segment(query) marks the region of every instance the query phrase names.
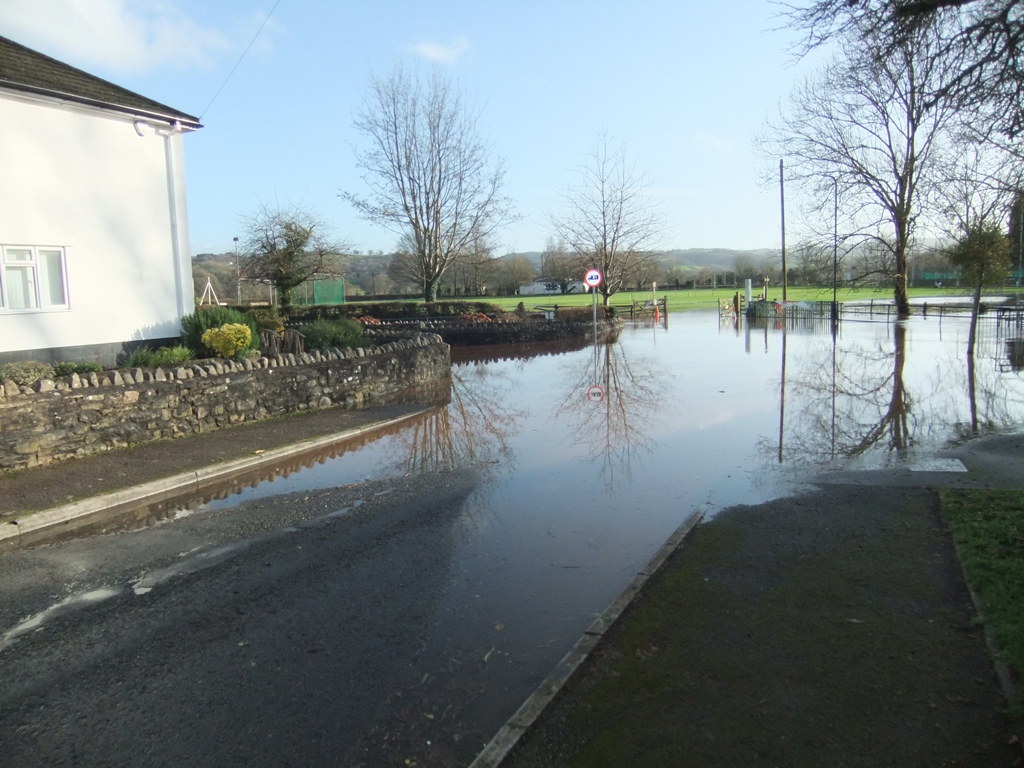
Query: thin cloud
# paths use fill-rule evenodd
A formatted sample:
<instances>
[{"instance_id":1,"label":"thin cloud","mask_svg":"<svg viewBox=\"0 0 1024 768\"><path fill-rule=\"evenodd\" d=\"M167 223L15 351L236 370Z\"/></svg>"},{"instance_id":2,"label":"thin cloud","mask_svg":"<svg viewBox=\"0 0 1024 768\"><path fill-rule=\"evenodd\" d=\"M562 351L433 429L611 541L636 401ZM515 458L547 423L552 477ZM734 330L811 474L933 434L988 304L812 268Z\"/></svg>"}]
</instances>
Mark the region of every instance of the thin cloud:
<instances>
[{"instance_id":1,"label":"thin cloud","mask_svg":"<svg viewBox=\"0 0 1024 768\"><path fill-rule=\"evenodd\" d=\"M411 49L414 54L431 62L448 65L455 64L470 47L468 39L464 37L458 37L451 43L446 45L432 42L424 42L413 45Z\"/></svg>"},{"instance_id":2,"label":"thin cloud","mask_svg":"<svg viewBox=\"0 0 1024 768\"><path fill-rule=\"evenodd\" d=\"M734 150L732 144L727 140L718 138L702 132L698 132L693 137L696 142L702 145L712 149L717 152L724 154L731 154Z\"/></svg>"},{"instance_id":3,"label":"thin cloud","mask_svg":"<svg viewBox=\"0 0 1024 768\"><path fill-rule=\"evenodd\" d=\"M218 31L200 24L190 18L169 0L139 3L128 0L4 0L0 5L0 27L5 35L23 44L83 66L98 66L121 74L145 72L167 66L183 69L202 67L210 63L212 55L229 49L228 40Z\"/></svg>"}]
</instances>

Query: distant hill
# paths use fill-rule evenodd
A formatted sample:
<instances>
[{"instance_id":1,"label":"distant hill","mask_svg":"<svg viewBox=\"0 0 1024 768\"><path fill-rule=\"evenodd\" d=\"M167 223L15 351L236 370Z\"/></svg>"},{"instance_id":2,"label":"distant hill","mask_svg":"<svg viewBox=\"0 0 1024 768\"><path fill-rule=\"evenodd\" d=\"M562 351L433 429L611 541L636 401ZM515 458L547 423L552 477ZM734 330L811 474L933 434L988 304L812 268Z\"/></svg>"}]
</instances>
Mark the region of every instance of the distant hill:
<instances>
[{"instance_id":1,"label":"distant hill","mask_svg":"<svg viewBox=\"0 0 1024 768\"><path fill-rule=\"evenodd\" d=\"M716 268L720 271L728 271L732 269L736 257L741 255L749 258L756 262L777 256L779 252L771 249L759 249L747 250L716 248L691 248L689 249L676 249L663 252L664 266L678 265L683 266L708 267Z\"/></svg>"},{"instance_id":2,"label":"distant hill","mask_svg":"<svg viewBox=\"0 0 1024 768\"><path fill-rule=\"evenodd\" d=\"M676 266L700 268L711 267L720 272L732 271L736 256L743 255L756 263L765 259L778 257L779 251L771 249L753 249L749 250L716 248L691 248L687 249L675 249L659 252L663 268ZM539 273L543 253L533 251L515 254L527 257Z\"/></svg>"}]
</instances>

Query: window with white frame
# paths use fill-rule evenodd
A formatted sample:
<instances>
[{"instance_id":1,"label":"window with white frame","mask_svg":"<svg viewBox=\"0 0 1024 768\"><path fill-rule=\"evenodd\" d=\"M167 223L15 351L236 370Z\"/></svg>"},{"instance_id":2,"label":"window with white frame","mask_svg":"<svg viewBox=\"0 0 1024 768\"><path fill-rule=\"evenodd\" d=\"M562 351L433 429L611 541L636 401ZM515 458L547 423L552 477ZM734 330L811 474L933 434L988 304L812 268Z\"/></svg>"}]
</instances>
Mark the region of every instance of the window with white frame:
<instances>
[{"instance_id":1,"label":"window with white frame","mask_svg":"<svg viewBox=\"0 0 1024 768\"><path fill-rule=\"evenodd\" d=\"M18 311L68 308L65 249L60 247L0 245L0 310Z\"/></svg>"}]
</instances>

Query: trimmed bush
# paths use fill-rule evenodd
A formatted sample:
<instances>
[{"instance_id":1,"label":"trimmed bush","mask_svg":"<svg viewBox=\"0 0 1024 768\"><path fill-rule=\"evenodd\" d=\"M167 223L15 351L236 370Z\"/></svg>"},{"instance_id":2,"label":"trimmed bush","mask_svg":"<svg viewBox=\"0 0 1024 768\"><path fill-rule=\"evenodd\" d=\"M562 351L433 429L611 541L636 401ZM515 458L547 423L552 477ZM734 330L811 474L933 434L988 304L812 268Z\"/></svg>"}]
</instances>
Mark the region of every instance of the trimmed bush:
<instances>
[{"instance_id":1,"label":"trimmed bush","mask_svg":"<svg viewBox=\"0 0 1024 768\"><path fill-rule=\"evenodd\" d=\"M259 328L254 318L234 308L215 306L196 310L194 313L185 316L182 320L182 341L185 346L197 351L202 357L215 357L219 354L203 342L203 335L209 330L231 324L240 324L248 327L251 335L249 349L258 349L259 343Z\"/></svg>"},{"instance_id":2,"label":"trimmed bush","mask_svg":"<svg viewBox=\"0 0 1024 768\"><path fill-rule=\"evenodd\" d=\"M593 320L593 307L561 307L556 310L555 318L563 322L589 322ZM597 315L598 319L610 318L615 316L614 308L599 305L597 309Z\"/></svg>"},{"instance_id":3,"label":"trimmed bush","mask_svg":"<svg viewBox=\"0 0 1024 768\"><path fill-rule=\"evenodd\" d=\"M483 314L494 315L501 313L501 308L496 305L483 302L455 301L438 301L425 304L427 312L430 317L458 317Z\"/></svg>"},{"instance_id":4,"label":"trimmed bush","mask_svg":"<svg viewBox=\"0 0 1024 768\"><path fill-rule=\"evenodd\" d=\"M100 364L93 362L57 362L53 367L55 376L59 378L63 378L73 374L86 374L92 372L100 372L104 369Z\"/></svg>"},{"instance_id":5,"label":"trimmed bush","mask_svg":"<svg viewBox=\"0 0 1024 768\"><path fill-rule=\"evenodd\" d=\"M41 379L53 379L55 375L53 366L39 361L23 361L10 363L0 366L0 381L11 380L20 386L29 386Z\"/></svg>"},{"instance_id":6,"label":"trimmed bush","mask_svg":"<svg viewBox=\"0 0 1024 768\"><path fill-rule=\"evenodd\" d=\"M307 324L319 319L350 318L369 316L382 320L417 320L431 318L456 317L475 314L497 315L501 313L500 307L491 303L476 301L449 301L426 303L419 301L387 301L383 302L362 302L339 305L325 305L307 308L296 308L291 315L292 322L299 324Z\"/></svg>"},{"instance_id":7,"label":"trimmed bush","mask_svg":"<svg viewBox=\"0 0 1024 768\"><path fill-rule=\"evenodd\" d=\"M345 318L319 319L300 327L299 331L305 336L305 345L307 349L349 348L368 347L372 345L358 322Z\"/></svg>"},{"instance_id":8,"label":"trimmed bush","mask_svg":"<svg viewBox=\"0 0 1024 768\"><path fill-rule=\"evenodd\" d=\"M205 346L216 351L218 358L231 359L250 348L252 340L252 332L247 325L238 323L224 325L218 328L210 329L203 334L202 340Z\"/></svg>"}]
</instances>

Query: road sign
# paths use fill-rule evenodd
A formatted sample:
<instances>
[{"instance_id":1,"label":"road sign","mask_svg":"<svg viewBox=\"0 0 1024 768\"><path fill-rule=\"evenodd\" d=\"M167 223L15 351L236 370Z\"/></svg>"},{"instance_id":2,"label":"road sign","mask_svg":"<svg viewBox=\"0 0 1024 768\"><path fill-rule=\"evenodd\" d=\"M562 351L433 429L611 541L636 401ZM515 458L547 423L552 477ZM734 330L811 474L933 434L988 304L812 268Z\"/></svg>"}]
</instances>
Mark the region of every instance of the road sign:
<instances>
[{"instance_id":1,"label":"road sign","mask_svg":"<svg viewBox=\"0 0 1024 768\"><path fill-rule=\"evenodd\" d=\"M589 287L594 288L598 287L602 281L602 275L600 271L596 269L589 269L585 276L585 282Z\"/></svg>"},{"instance_id":2,"label":"road sign","mask_svg":"<svg viewBox=\"0 0 1024 768\"><path fill-rule=\"evenodd\" d=\"M604 398L604 390L598 385L592 385L587 392L587 399L592 402L601 402Z\"/></svg>"}]
</instances>

